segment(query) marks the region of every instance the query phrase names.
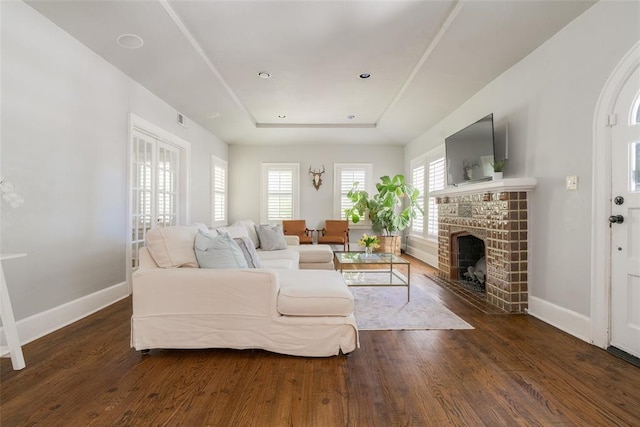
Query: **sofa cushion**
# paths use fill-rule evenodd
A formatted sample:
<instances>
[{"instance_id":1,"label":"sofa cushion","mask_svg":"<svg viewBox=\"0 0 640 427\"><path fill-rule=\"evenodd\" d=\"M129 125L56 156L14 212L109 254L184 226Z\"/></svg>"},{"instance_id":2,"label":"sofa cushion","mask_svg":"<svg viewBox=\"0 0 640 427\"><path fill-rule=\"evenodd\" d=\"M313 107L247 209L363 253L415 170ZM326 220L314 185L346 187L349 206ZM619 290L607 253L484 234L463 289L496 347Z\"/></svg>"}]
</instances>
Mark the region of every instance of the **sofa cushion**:
<instances>
[{"instance_id":1,"label":"sofa cushion","mask_svg":"<svg viewBox=\"0 0 640 427\"><path fill-rule=\"evenodd\" d=\"M278 224L272 225L260 225L257 229L260 242L260 248L264 251L268 251L286 249L287 247L286 239L285 239L283 231L282 226Z\"/></svg>"},{"instance_id":2,"label":"sofa cushion","mask_svg":"<svg viewBox=\"0 0 640 427\"><path fill-rule=\"evenodd\" d=\"M145 244L151 256L158 266L162 268L190 267L197 268L198 264L194 251L194 240L199 226L172 226L168 227L160 227L153 229L147 231Z\"/></svg>"},{"instance_id":3,"label":"sofa cushion","mask_svg":"<svg viewBox=\"0 0 640 427\"><path fill-rule=\"evenodd\" d=\"M263 268L286 269L299 269L299 253L296 251L291 249L268 251L264 251L258 248L257 253Z\"/></svg>"},{"instance_id":4,"label":"sofa cushion","mask_svg":"<svg viewBox=\"0 0 640 427\"><path fill-rule=\"evenodd\" d=\"M333 260L333 252L330 245L320 244L315 245L301 245L293 247L293 249L299 252L300 263L331 263Z\"/></svg>"},{"instance_id":5,"label":"sofa cushion","mask_svg":"<svg viewBox=\"0 0 640 427\"><path fill-rule=\"evenodd\" d=\"M277 274L280 286L280 291L278 295L278 312L283 315L290 316L347 316L353 312L354 304L353 296L340 273L336 271L322 270L315 271L301 270L279 270Z\"/></svg>"},{"instance_id":6,"label":"sofa cushion","mask_svg":"<svg viewBox=\"0 0 640 427\"><path fill-rule=\"evenodd\" d=\"M234 238L234 240L238 245L242 251L244 257L247 262L249 268L261 268L262 266L259 258L253 243L251 239L247 237L241 237L237 238Z\"/></svg>"},{"instance_id":7,"label":"sofa cushion","mask_svg":"<svg viewBox=\"0 0 640 427\"><path fill-rule=\"evenodd\" d=\"M199 230L195 237L195 242L194 247L197 260L201 268L247 268L248 266L241 249L229 234L222 234L216 235Z\"/></svg>"}]
</instances>

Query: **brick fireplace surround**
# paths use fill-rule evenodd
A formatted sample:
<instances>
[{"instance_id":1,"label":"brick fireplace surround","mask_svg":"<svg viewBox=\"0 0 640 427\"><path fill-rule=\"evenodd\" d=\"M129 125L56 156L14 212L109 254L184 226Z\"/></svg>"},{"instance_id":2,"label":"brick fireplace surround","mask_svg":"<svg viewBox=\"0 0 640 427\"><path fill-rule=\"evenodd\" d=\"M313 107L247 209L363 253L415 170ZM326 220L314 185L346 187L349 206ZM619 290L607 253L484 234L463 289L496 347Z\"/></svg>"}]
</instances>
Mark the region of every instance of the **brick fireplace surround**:
<instances>
[{"instance_id":1,"label":"brick fireplace surround","mask_svg":"<svg viewBox=\"0 0 640 427\"><path fill-rule=\"evenodd\" d=\"M487 268L485 285L487 301L509 313L522 313L528 306L528 236L529 232L528 207L528 193L535 188L536 180L531 178L516 178L490 181L449 188L432 193L438 204L439 225L438 244L438 267L440 276L451 281L459 280L458 274L457 237L472 235L484 241Z\"/></svg>"}]
</instances>

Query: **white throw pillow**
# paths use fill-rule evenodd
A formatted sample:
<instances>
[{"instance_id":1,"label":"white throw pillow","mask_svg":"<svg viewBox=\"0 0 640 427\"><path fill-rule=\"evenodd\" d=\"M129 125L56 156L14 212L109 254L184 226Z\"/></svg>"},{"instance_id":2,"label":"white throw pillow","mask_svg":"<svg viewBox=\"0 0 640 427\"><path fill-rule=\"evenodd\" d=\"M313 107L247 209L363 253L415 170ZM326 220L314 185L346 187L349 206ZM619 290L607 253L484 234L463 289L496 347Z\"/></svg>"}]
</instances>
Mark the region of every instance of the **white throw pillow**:
<instances>
[{"instance_id":1,"label":"white throw pillow","mask_svg":"<svg viewBox=\"0 0 640 427\"><path fill-rule=\"evenodd\" d=\"M242 251L249 268L261 268L262 266L259 258L255 248L251 239L247 237L240 238L234 238L234 240L238 245Z\"/></svg>"},{"instance_id":2,"label":"white throw pillow","mask_svg":"<svg viewBox=\"0 0 640 427\"><path fill-rule=\"evenodd\" d=\"M214 230L219 234L229 234L232 238L236 238L249 237L249 236L245 227L237 225L230 225L232 226L219 227Z\"/></svg>"},{"instance_id":3,"label":"white throw pillow","mask_svg":"<svg viewBox=\"0 0 640 427\"><path fill-rule=\"evenodd\" d=\"M257 233L256 226L255 222L251 220L239 220L233 223L234 226L241 226L245 228L247 232L248 236L252 241L254 245L254 248L258 248L260 245L260 241Z\"/></svg>"},{"instance_id":4,"label":"white throw pillow","mask_svg":"<svg viewBox=\"0 0 640 427\"><path fill-rule=\"evenodd\" d=\"M285 239L283 231L282 226L278 224L279 225L260 225L257 229L260 242L260 248L264 251L269 251L287 249L286 239Z\"/></svg>"},{"instance_id":5,"label":"white throw pillow","mask_svg":"<svg viewBox=\"0 0 640 427\"><path fill-rule=\"evenodd\" d=\"M198 230L198 226L170 226L168 227L160 227L153 229L147 231L145 244L151 256L159 267L164 268L189 267L198 268L198 263L193 248L195 236Z\"/></svg>"},{"instance_id":6,"label":"white throw pillow","mask_svg":"<svg viewBox=\"0 0 640 427\"><path fill-rule=\"evenodd\" d=\"M201 268L247 268L248 266L242 251L238 245L229 234L224 234L216 235L198 230L198 234L196 234L194 247L197 260Z\"/></svg>"}]
</instances>

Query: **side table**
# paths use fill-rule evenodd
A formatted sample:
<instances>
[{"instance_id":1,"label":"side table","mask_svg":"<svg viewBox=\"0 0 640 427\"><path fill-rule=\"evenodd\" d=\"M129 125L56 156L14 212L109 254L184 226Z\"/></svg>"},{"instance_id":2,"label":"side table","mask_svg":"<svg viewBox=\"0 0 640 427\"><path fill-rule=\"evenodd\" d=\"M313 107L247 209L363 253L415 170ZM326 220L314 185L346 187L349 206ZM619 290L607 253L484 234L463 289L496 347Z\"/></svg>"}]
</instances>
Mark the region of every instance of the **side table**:
<instances>
[{"instance_id":1,"label":"side table","mask_svg":"<svg viewBox=\"0 0 640 427\"><path fill-rule=\"evenodd\" d=\"M4 273L2 266L2 262L0 262L0 273L1 278L0 289L0 315L12 363L14 370L20 370L26 367L18 334L15 320ZM0 261L24 257L27 255L23 253L21 254L0 254Z\"/></svg>"}]
</instances>

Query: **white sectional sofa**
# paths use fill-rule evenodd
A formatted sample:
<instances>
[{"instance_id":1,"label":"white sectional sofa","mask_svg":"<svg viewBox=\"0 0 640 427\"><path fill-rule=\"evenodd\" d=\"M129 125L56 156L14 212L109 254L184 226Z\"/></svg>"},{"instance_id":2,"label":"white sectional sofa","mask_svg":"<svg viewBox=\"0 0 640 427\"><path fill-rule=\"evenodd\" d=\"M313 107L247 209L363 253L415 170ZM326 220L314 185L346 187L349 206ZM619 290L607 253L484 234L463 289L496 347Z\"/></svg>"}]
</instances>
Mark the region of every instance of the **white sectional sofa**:
<instances>
[{"instance_id":1,"label":"white sectional sofa","mask_svg":"<svg viewBox=\"0 0 640 427\"><path fill-rule=\"evenodd\" d=\"M315 252L290 240L286 250L256 250L262 268L199 268L194 248L194 241L198 232L196 227L177 226L151 230L147 237L147 247L140 250L139 267L133 274L133 307L131 345L137 350L177 348L184 349L207 348L261 349L290 355L322 357L352 352L358 345L358 332L353 310L353 296L340 274L332 269L332 253L329 264L323 247ZM310 270L315 265L324 269Z\"/></svg>"}]
</instances>

